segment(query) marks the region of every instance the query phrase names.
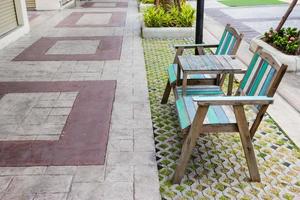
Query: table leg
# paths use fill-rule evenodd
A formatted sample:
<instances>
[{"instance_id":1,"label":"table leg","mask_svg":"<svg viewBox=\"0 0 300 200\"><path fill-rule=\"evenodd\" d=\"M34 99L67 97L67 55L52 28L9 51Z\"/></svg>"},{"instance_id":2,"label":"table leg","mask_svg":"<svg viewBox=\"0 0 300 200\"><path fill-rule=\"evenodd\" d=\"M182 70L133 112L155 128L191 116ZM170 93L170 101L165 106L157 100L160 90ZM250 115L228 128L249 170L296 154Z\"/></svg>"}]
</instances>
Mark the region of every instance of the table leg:
<instances>
[{"instance_id":1,"label":"table leg","mask_svg":"<svg viewBox=\"0 0 300 200\"><path fill-rule=\"evenodd\" d=\"M221 83L221 74L217 74L216 77L216 85L220 85Z\"/></svg>"},{"instance_id":2,"label":"table leg","mask_svg":"<svg viewBox=\"0 0 300 200\"><path fill-rule=\"evenodd\" d=\"M179 64L177 64L177 73L176 86L179 86L180 85L181 73L181 69Z\"/></svg>"},{"instance_id":3,"label":"table leg","mask_svg":"<svg viewBox=\"0 0 300 200\"><path fill-rule=\"evenodd\" d=\"M187 75L189 75L185 72L183 72L183 76L182 91L182 96L186 96L186 92L187 82Z\"/></svg>"},{"instance_id":4,"label":"table leg","mask_svg":"<svg viewBox=\"0 0 300 200\"><path fill-rule=\"evenodd\" d=\"M234 78L234 74L232 73L230 73L229 76L228 84L228 88L227 95L230 96L232 95L233 83Z\"/></svg>"}]
</instances>

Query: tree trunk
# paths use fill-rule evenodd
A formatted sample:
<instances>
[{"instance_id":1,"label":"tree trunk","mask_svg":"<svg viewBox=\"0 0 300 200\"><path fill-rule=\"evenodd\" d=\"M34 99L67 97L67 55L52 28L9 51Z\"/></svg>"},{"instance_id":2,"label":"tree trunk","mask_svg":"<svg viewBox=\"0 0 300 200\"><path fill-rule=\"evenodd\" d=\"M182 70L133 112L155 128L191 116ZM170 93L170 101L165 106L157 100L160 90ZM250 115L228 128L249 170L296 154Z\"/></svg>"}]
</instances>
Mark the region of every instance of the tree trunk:
<instances>
[{"instance_id":1,"label":"tree trunk","mask_svg":"<svg viewBox=\"0 0 300 200\"><path fill-rule=\"evenodd\" d=\"M293 0L288 9L282 18L280 22L275 30L278 31L282 28L287 19L292 11L296 5L298 1L299 0Z\"/></svg>"},{"instance_id":2,"label":"tree trunk","mask_svg":"<svg viewBox=\"0 0 300 200\"><path fill-rule=\"evenodd\" d=\"M161 1L161 6L167 11L171 10L170 9L174 4L174 0L161 0L160 3Z\"/></svg>"}]
</instances>

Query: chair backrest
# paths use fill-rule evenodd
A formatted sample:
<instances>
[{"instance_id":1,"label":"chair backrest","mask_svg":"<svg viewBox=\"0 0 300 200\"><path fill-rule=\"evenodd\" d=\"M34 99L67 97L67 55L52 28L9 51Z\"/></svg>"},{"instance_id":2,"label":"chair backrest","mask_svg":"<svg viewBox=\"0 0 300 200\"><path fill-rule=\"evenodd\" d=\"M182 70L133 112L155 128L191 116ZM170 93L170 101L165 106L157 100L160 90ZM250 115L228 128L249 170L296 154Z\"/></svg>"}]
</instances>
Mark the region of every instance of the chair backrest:
<instances>
[{"instance_id":1,"label":"chair backrest","mask_svg":"<svg viewBox=\"0 0 300 200\"><path fill-rule=\"evenodd\" d=\"M227 24L223 33L218 47L215 53L217 55L235 55L241 43L243 36L243 34L241 34L234 28Z\"/></svg>"},{"instance_id":2,"label":"chair backrest","mask_svg":"<svg viewBox=\"0 0 300 200\"><path fill-rule=\"evenodd\" d=\"M270 54L266 52L260 47L258 47L254 54L247 71L244 76L241 82L238 90L238 94L242 95L253 96L267 96L272 97L275 93L282 78L287 69L287 65L282 64L278 61Z\"/></svg>"}]
</instances>

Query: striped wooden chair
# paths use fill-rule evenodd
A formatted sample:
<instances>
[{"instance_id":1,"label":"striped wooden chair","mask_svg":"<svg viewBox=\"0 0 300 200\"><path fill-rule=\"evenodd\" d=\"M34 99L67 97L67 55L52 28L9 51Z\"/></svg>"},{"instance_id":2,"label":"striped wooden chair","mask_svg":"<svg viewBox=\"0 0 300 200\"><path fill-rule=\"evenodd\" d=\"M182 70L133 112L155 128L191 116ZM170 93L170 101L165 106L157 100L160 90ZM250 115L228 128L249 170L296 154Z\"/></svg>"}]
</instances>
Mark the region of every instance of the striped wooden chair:
<instances>
[{"instance_id":1,"label":"striped wooden chair","mask_svg":"<svg viewBox=\"0 0 300 200\"><path fill-rule=\"evenodd\" d=\"M280 63L271 55L265 52L260 48L255 53L246 73L241 82L235 96L185 96L180 98L176 101L176 105L181 129L187 131L176 170L173 179L174 183L178 183L183 176L193 149L196 145L196 141L200 134L222 132L239 132L247 163L251 181L260 181L260 178L254 151L253 146L251 141L268 107L273 101L273 97L282 78L288 66ZM256 113L256 117L253 123L248 123L244 109L244 105L250 105Z\"/></svg>"},{"instance_id":2,"label":"striped wooden chair","mask_svg":"<svg viewBox=\"0 0 300 200\"><path fill-rule=\"evenodd\" d=\"M234 28L227 24L221 38L219 44L195 44L175 45L176 52L173 64L168 67L167 71L169 79L168 79L161 103L163 104L167 103L171 90L176 85L177 73L177 57L183 54L185 49L196 49L201 54L205 54L204 49L211 48L217 48L214 54L217 55L235 55L239 47L243 37L243 34L241 34ZM195 84L200 85L198 84L205 85L222 85L224 80L225 76L216 75L218 76L203 74L194 74L188 76L188 84L192 85ZM186 95L191 95L188 91Z\"/></svg>"}]
</instances>

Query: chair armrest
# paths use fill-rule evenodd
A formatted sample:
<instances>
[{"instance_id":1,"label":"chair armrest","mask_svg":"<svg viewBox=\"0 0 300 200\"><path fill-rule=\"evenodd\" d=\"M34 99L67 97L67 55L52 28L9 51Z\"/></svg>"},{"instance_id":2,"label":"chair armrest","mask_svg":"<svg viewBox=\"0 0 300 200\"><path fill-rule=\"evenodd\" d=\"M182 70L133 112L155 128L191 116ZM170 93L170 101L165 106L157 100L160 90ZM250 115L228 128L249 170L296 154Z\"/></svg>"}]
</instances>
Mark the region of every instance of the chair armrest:
<instances>
[{"instance_id":1,"label":"chair armrest","mask_svg":"<svg viewBox=\"0 0 300 200\"><path fill-rule=\"evenodd\" d=\"M272 104L274 100L272 97L262 96L225 96L211 97L207 97L195 96L191 98L198 103L198 105L206 106L215 105L265 105Z\"/></svg>"},{"instance_id":2,"label":"chair armrest","mask_svg":"<svg viewBox=\"0 0 300 200\"><path fill-rule=\"evenodd\" d=\"M219 46L219 44L185 44L181 45L174 45L175 50L176 49L181 48L183 48L187 49L200 47L205 48L215 48Z\"/></svg>"}]
</instances>

